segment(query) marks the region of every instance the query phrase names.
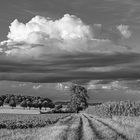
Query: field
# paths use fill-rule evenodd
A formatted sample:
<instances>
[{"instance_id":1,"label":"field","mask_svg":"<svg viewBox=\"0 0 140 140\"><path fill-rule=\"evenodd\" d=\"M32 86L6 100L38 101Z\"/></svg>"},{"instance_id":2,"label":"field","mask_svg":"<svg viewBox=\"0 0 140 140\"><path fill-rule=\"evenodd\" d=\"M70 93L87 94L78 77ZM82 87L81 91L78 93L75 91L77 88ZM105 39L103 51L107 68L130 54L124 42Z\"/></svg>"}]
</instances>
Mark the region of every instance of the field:
<instances>
[{"instance_id":1,"label":"field","mask_svg":"<svg viewBox=\"0 0 140 140\"><path fill-rule=\"evenodd\" d=\"M0 114L0 140L140 140L140 119L139 114L140 112L139 107L139 103L123 102L112 102L94 106L89 106L86 110L81 112L77 114L70 114L66 113L58 114L21 114L20 115L16 114Z\"/></svg>"},{"instance_id":2,"label":"field","mask_svg":"<svg viewBox=\"0 0 140 140\"><path fill-rule=\"evenodd\" d=\"M79 114L77 115L73 115L72 117L68 117L61 121L57 123L56 124L56 125L51 127L45 128L40 129L38 132L39 133L37 138L34 139L39 140L47 140L45 139L52 140L67 140L65 139L72 140L139 140L140 138L140 133L139 135L140 130L139 129L139 125L135 126L136 123L132 123L128 121L129 122L120 123L118 117L117 120L108 118L105 119L96 117L91 115L85 114Z\"/></svg>"},{"instance_id":3,"label":"field","mask_svg":"<svg viewBox=\"0 0 140 140\"><path fill-rule=\"evenodd\" d=\"M32 140L67 140L65 139L72 140L123 140L139 140L140 138L140 122L140 118L136 117L118 117L106 118L102 118L84 113L81 113L77 114L66 115L62 114L58 115L58 114L40 115L37 116L38 119L49 118L50 116L50 119L55 118L61 118L55 124L44 126L46 127L39 127L23 129L1 129L0 132L0 139L3 140ZM36 116L30 116L29 120L35 117ZM11 116L11 121L13 118L15 116ZM25 119L27 116L22 117ZM37 122L36 121L37 119L33 121ZM19 118L22 116L18 116Z\"/></svg>"},{"instance_id":4,"label":"field","mask_svg":"<svg viewBox=\"0 0 140 140\"><path fill-rule=\"evenodd\" d=\"M23 115L9 114L0 114L0 129L5 128L9 129L13 129L22 128L20 129L27 128L35 128L42 127L52 124L56 123L59 119L65 117L65 116L69 116L69 114L49 114L45 115L47 114L41 115L25 115L21 114Z\"/></svg>"},{"instance_id":5,"label":"field","mask_svg":"<svg viewBox=\"0 0 140 140\"><path fill-rule=\"evenodd\" d=\"M46 127L55 123L61 119L65 118L66 117L71 115L67 113L66 114L62 113L64 114L40 114L36 115L30 114L25 115L13 114L0 114L0 140L5 140L10 139L8 140L14 139L18 139L20 138L25 139L29 139L36 135L38 131L41 127Z\"/></svg>"}]
</instances>

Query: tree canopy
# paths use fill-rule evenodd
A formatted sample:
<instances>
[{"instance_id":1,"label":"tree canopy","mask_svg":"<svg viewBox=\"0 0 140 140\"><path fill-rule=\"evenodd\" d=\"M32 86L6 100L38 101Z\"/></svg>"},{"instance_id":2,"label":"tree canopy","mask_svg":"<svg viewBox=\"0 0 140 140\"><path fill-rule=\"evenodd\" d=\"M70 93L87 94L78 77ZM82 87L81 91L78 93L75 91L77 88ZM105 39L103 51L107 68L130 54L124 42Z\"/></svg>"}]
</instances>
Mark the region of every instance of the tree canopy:
<instances>
[{"instance_id":1,"label":"tree canopy","mask_svg":"<svg viewBox=\"0 0 140 140\"><path fill-rule=\"evenodd\" d=\"M87 93L87 89L84 87L79 85L73 84L75 85L72 85L70 89L71 91L71 100L69 105L69 109L70 108L72 112L79 112L79 110L82 110L88 107L88 103L87 100L89 97Z\"/></svg>"}]
</instances>

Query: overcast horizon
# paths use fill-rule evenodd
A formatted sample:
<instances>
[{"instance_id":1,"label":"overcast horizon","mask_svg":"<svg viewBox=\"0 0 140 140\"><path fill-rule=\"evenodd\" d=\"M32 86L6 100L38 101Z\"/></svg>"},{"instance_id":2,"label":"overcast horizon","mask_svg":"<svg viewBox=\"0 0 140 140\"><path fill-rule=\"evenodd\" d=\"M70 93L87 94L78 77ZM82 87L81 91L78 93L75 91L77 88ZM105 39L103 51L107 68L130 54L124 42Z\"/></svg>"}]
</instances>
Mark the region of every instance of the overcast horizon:
<instances>
[{"instance_id":1,"label":"overcast horizon","mask_svg":"<svg viewBox=\"0 0 140 140\"><path fill-rule=\"evenodd\" d=\"M0 94L13 93L11 94L17 93L30 95L47 96L55 101L60 100L65 100L69 99L69 88L73 82L85 86L88 90L90 98L90 102L95 101L124 100L140 100L140 38L140 1L136 0L85 0L87 1L81 0L38 0L1 0L0 11Z\"/></svg>"}]
</instances>

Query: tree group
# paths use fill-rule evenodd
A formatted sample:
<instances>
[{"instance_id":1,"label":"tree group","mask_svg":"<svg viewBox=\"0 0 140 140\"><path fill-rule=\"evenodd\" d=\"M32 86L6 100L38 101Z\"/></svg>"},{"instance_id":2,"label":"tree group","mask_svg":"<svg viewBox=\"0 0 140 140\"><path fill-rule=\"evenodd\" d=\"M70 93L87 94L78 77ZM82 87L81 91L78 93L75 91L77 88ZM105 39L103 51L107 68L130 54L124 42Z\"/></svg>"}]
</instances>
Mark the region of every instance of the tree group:
<instances>
[{"instance_id":1,"label":"tree group","mask_svg":"<svg viewBox=\"0 0 140 140\"><path fill-rule=\"evenodd\" d=\"M11 106L13 108L17 106L18 105L19 105L24 108L24 109L28 107L30 109L31 107L38 108L41 110L42 106L43 107L46 109L47 107L52 108L55 106L53 102L50 99L41 97L37 96L39 97L31 96L15 95L5 94L7 95L4 95L0 96L0 106L7 105Z\"/></svg>"}]
</instances>

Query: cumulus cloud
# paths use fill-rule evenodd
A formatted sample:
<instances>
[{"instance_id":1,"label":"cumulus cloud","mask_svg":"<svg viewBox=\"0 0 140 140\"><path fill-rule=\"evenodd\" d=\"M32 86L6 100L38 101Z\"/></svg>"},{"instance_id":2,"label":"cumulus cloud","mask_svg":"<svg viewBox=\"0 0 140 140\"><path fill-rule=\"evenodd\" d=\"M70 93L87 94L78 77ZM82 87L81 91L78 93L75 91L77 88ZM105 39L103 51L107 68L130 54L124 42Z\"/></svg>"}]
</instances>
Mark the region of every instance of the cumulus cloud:
<instances>
[{"instance_id":1,"label":"cumulus cloud","mask_svg":"<svg viewBox=\"0 0 140 140\"><path fill-rule=\"evenodd\" d=\"M40 16L36 16L26 23L22 23L17 20L13 21L10 26L10 30L7 36L8 40L1 42L0 51L0 59L0 80L11 80L27 82L58 82L64 82L76 80L84 80L81 84L86 83L85 80L90 81L88 80L95 79L108 79L112 78L116 79L121 78L128 78L139 77L139 72L135 71L132 71L126 67L125 63L132 63L136 60L139 60L139 54L128 50L127 48L115 43L108 34L111 34L112 37L114 33L102 26L101 24L87 25L79 18L73 15L66 14L62 18L54 20ZM60 84L58 84L58 89L65 88ZM40 88L40 86L35 86L32 88L36 89ZM17 57L22 57L26 59L17 59ZM120 33L115 26L114 28ZM102 32L104 34L101 36ZM116 36L116 32L114 36Z\"/></svg>"},{"instance_id":2,"label":"cumulus cloud","mask_svg":"<svg viewBox=\"0 0 140 140\"><path fill-rule=\"evenodd\" d=\"M127 25L120 25L118 26L117 27L117 28L123 37L127 39L130 38L132 33L131 32L129 29L129 26Z\"/></svg>"},{"instance_id":3,"label":"cumulus cloud","mask_svg":"<svg viewBox=\"0 0 140 140\"><path fill-rule=\"evenodd\" d=\"M84 24L81 20L81 19L73 15L66 14L64 17L54 21L49 18L45 18L40 16L37 16L33 18L27 23L25 24L20 22L16 19L11 23L10 27L10 31L7 36L8 40L6 41L1 42L1 45L6 45L8 46L8 50L4 52L6 52L6 54L15 54L19 53L20 55L25 54L36 54L36 52L40 53L50 51L52 52L60 50L68 50L66 51L76 50L80 46L79 44L80 40L82 45L83 42L85 45L87 40L91 40L93 38L93 34L90 29L90 26Z\"/></svg>"},{"instance_id":4,"label":"cumulus cloud","mask_svg":"<svg viewBox=\"0 0 140 140\"><path fill-rule=\"evenodd\" d=\"M31 19L28 23L24 24L19 22L17 19L12 22L10 27L10 31L7 37L12 40L15 41L24 41L30 43L38 43L43 41L49 38L65 39L69 39L86 38L84 37L91 38L92 36L92 34L90 32L90 27L84 24L80 19L73 15L66 14L65 16L60 19L54 21L48 18L40 17L42 16L37 16Z\"/></svg>"},{"instance_id":5,"label":"cumulus cloud","mask_svg":"<svg viewBox=\"0 0 140 140\"><path fill-rule=\"evenodd\" d=\"M127 39L131 37L132 33L129 28L131 28L127 25L123 25L113 26L115 25L111 26L107 26L100 24L95 24L91 27L93 27L94 36L99 39L107 39L112 41L113 43L118 45L119 43L120 45L120 41L124 40L122 39Z\"/></svg>"},{"instance_id":6,"label":"cumulus cloud","mask_svg":"<svg viewBox=\"0 0 140 140\"><path fill-rule=\"evenodd\" d=\"M39 16L36 16L30 20L30 21L25 24L21 22L20 22L16 19L13 21L9 27L10 30L7 36L8 40L1 42L1 46L6 46L5 50L4 48L4 53L7 55L11 55L23 57L27 56L32 57L37 57L51 53L80 52L113 51L121 51L121 49L119 49L113 44L112 44L111 40L102 38L96 38L97 34L101 31L102 25L100 24L94 24L94 26L90 26L85 24L81 19L73 15L66 14L61 18L56 20L52 20L52 19ZM128 33L127 29L128 30L127 26L119 26L118 28L122 33L125 37Z\"/></svg>"}]
</instances>

